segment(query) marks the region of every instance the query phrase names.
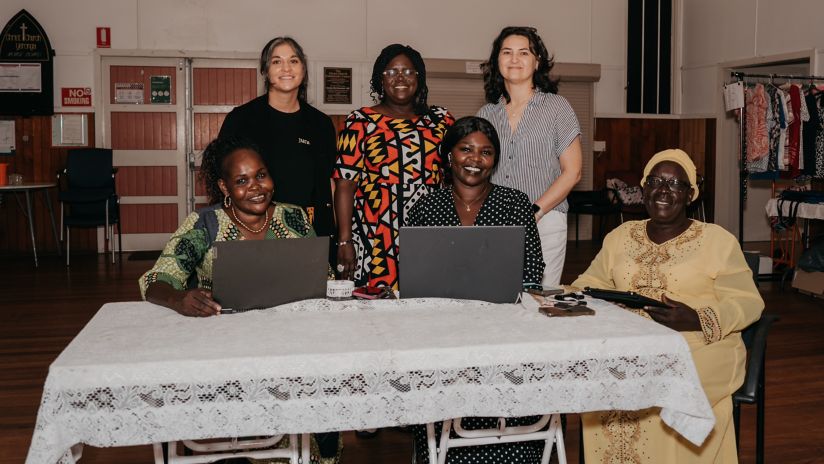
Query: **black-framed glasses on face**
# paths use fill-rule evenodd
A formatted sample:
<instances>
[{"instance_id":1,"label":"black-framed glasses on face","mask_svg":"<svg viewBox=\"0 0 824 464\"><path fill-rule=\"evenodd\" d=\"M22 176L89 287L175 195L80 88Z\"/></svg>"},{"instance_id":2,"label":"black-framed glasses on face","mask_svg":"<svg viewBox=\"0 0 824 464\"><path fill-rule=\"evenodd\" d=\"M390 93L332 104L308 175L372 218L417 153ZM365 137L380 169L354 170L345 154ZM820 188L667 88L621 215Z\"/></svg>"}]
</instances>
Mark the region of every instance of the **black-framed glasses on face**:
<instances>
[{"instance_id":1,"label":"black-framed glasses on face","mask_svg":"<svg viewBox=\"0 0 824 464\"><path fill-rule=\"evenodd\" d=\"M690 182L685 182L675 178L670 178L666 179L655 176L647 176L645 183L645 187L648 187L652 189L656 189L666 184L671 191L676 192L686 192L691 186Z\"/></svg>"},{"instance_id":2,"label":"black-framed glasses on face","mask_svg":"<svg viewBox=\"0 0 824 464\"><path fill-rule=\"evenodd\" d=\"M415 69L407 68L390 68L382 72L383 76L387 77L387 78L391 79L399 75L402 75L407 78L410 78L419 74Z\"/></svg>"}]
</instances>

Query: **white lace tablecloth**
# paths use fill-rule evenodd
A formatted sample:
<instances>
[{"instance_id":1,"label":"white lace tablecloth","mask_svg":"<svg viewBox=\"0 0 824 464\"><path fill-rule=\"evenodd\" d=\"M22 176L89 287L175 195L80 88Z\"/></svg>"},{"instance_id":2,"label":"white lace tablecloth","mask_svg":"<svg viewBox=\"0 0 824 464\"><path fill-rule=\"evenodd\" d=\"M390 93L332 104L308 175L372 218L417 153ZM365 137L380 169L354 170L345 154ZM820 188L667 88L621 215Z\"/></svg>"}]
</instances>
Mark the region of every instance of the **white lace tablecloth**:
<instances>
[{"instance_id":1,"label":"white lace tablecloth","mask_svg":"<svg viewBox=\"0 0 824 464\"><path fill-rule=\"evenodd\" d=\"M791 213L791 205L797 204L796 217L808 219L813 219L824 220L824 204L806 203L793 203L785 200L782 205L782 215L786 216ZM778 199L772 198L766 203L765 208L767 215L771 217L778 216Z\"/></svg>"},{"instance_id":2,"label":"white lace tablecloth","mask_svg":"<svg viewBox=\"0 0 824 464\"><path fill-rule=\"evenodd\" d=\"M660 405L662 419L692 443L701 443L714 425L714 416L704 394L685 340L676 332L605 302L592 301L596 316L549 318L538 313L536 303L528 297L522 305L496 305L478 302L430 299L335 302L311 300L267 310L207 318L189 318L146 302L107 303L50 366L27 463L74 462L68 449L79 442L102 447L135 445L174 440L359 429L422 423L464 416L516 416L560 412L574 413L601 410L635 410Z\"/></svg>"}]
</instances>

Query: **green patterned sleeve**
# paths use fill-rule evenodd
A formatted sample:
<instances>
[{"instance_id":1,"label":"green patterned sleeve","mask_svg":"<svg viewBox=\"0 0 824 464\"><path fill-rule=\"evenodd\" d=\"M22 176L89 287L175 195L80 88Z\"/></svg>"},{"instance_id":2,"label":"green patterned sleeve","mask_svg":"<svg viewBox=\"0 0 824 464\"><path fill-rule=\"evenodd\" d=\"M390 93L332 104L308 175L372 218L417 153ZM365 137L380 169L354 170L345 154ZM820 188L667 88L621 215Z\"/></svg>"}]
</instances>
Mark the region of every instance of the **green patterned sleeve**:
<instances>
[{"instance_id":1,"label":"green patterned sleeve","mask_svg":"<svg viewBox=\"0 0 824 464\"><path fill-rule=\"evenodd\" d=\"M315 237L316 235L312 227L307 214L304 209L298 206L285 203L278 203L275 209L272 221L271 228L275 238L292 238Z\"/></svg>"},{"instance_id":2,"label":"green patterned sleeve","mask_svg":"<svg viewBox=\"0 0 824 464\"><path fill-rule=\"evenodd\" d=\"M198 213L192 213L184 221L168 242L154 266L139 279L139 285L142 298L146 299L146 290L151 283L159 281L167 283L177 290L186 290L188 278L197 272L197 267L202 261L209 249L207 233L206 229L194 228L194 224L198 219Z\"/></svg>"}]
</instances>

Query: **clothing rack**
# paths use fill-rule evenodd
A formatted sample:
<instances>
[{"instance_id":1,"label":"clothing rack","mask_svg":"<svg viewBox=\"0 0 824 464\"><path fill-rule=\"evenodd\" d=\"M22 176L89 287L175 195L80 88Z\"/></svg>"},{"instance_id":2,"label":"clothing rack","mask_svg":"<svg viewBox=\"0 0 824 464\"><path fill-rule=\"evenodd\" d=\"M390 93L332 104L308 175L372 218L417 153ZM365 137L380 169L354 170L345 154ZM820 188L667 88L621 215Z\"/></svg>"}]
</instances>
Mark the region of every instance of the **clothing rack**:
<instances>
[{"instance_id":1,"label":"clothing rack","mask_svg":"<svg viewBox=\"0 0 824 464\"><path fill-rule=\"evenodd\" d=\"M745 129L746 119L746 103L741 109L739 128L739 200L739 228L738 237L740 245L743 247L744 237L744 217L745 195L747 179L746 157L743 150L746 145L746 133ZM730 76L743 84L746 79L770 79L770 83L775 79L789 80L790 81L797 80L812 83L818 81L824 81L824 76L807 75L748 73L732 71Z\"/></svg>"}]
</instances>

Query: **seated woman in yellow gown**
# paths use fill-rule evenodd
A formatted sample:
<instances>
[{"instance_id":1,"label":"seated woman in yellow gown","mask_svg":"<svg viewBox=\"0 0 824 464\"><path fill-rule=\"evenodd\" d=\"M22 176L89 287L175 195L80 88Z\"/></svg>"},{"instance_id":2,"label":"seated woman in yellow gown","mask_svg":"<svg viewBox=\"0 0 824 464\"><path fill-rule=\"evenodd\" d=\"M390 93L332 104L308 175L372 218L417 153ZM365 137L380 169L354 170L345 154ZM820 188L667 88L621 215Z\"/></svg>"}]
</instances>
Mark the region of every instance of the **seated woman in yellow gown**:
<instances>
[{"instance_id":1,"label":"seated woman in yellow gown","mask_svg":"<svg viewBox=\"0 0 824 464\"><path fill-rule=\"evenodd\" d=\"M696 167L685 152L676 148L657 153L645 167L642 181L644 204L651 219L624 223L605 238L602 249L589 267L572 285L579 288L589 287L633 291L667 303L669 308L645 308L634 312L680 332L688 342L699 376L716 418L714 428L701 446L695 446L664 424L659 417L659 407L638 411L606 411L582 415L586 462L601 463L737 463L731 396L744 381L746 351L739 332L760 318L764 305L738 243L732 235L719 226L687 218L687 205L697 198Z\"/></svg>"}]
</instances>

